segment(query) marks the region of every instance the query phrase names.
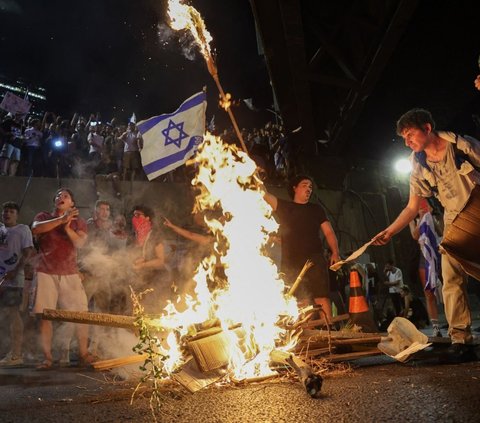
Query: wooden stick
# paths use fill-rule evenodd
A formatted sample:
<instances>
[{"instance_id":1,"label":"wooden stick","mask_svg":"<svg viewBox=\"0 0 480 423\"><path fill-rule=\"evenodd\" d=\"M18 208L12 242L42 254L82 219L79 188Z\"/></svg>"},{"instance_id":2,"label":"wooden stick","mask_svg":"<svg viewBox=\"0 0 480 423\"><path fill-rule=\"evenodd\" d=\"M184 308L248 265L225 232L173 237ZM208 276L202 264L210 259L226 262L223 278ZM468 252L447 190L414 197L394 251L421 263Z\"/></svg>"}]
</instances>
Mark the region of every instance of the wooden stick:
<instances>
[{"instance_id":1,"label":"wooden stick","mask_svg":"<svg viewBox=\"0 0 480 423\"><path fill-rule=\"evenodd\" d=\"M311 260L307 260L304 265L302 269L296 279L294 283L288 292L288 295L293 295L294 293L297 289L299 285L302 281L304 276L306 273L314 264Z\"/></svg>"},{"instance_id":2,"label":"wooden stick","mask_svg":"<svg viewBox=\"0 0 480 423\"><path fill-rule=\"evenodd\" d=\"M117 358L113 359L103 360L92 363L92 366L94 369L99 371L112 368L120 367L145 361L148 356L146 353L141 355L135 355L124 357Z\"/></svg>"},{"instance_id":3,"label":"wooden stick","mask_svg":"<svg viewBox=\"0 0 480 423\"><path fill-rule=\"evenodd\" d=\"M389 334L383 333L376 333L358 332L336 331L331 331L329 334L328 331L304 329L300 339L304 340L308 339L312 340L331 339L350 339L367 338L387 336Z\"/></svg>"},{"instance_id":4,"label":"wooden stick","mask_svg":"<svg viewBox=\"0 0 480 423\"><path fill-rule=\"evenodd\" d=\"M325 325L327 323L325 319L323 318L321 319L308 321L301 325L303 327L301 328L306 328ZM329 324L333 323L347 320L351 317L350 316L349 314L341 314L343 315L336 316L331 318Z\"/></svg>"},{"instance_id":5,"label":"wooden stick","mask_svg":"<svg viewBox=\"0 0 480 423\"><path fill-rule=\"evenodd\" d=\"M104 326L124 328L131 329L135 328L134 323L136 319L134 316L115 315L111 314L75 311L48 309L44 309L41 317L45 320L64 321L83 324L92 324Z\"/></svg>"},{"instance_id":6,"label":"wooden stick","mask_svg":"<svg viewBox=\"0 0 480 423\"><path fill-rule=\"evenodd\" d=\"M324 358L332 362L345 361L352 360L364 357L379 355L383 354L384 353L377 348L373 348L371 349L366 351L362 351L342 354L333 354L330 356L324 356Z\"/></svg>"}]
</instances>

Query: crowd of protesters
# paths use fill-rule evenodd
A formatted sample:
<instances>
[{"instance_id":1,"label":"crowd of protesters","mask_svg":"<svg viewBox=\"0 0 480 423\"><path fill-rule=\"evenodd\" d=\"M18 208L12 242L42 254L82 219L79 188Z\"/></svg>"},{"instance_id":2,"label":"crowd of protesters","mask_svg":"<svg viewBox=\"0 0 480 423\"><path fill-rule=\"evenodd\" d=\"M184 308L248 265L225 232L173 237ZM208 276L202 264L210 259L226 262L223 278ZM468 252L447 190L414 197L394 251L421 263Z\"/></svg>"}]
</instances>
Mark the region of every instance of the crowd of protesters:
<instances>
[{"instance_id":1,"label":"crowd of protesters","mask_svg":"<svg viewBox=\"0 0 480 423\"><path fill-rule=\"evenodd\" d=\"M121 122L114 118L108 122L101 122L98 114L92 114L87 118L76 113L70 120L51 112L45 112L43 119L6 114L1 118L0 131L0 175L69 178L92 178L100 174L115 180L146 180L141 163L140 152L143 147L143 141L134 121ZM274 181L278 179L283 180L291 173L291 163L289 147L285 133L281 125L268 122L263 128L241 131L250 154L260 168L264 178ZM178 169L157 179L162 182L184 181L187 175L184 169ZM226 130L220 135L228 142L235 142L236 135Z\"/></svg>"}]
</instances>

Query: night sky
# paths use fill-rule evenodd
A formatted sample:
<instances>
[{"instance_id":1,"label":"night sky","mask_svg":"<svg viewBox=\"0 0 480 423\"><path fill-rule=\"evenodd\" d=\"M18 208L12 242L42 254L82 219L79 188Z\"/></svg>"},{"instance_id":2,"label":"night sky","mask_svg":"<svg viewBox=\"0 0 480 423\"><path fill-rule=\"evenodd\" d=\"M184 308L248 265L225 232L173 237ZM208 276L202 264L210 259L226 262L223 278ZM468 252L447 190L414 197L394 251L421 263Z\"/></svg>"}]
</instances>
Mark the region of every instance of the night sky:
<instances>
[{"instance_id":1,"label":"night sky","mask_svg":"<svg viewBox=\"0 0 480 423\"><path fill-rule=\"evenodd\" d=\"M98 0L78 1L0 0L0 74L15 78L19 76L47 87L50 110L69 116L76 110L84 114L100 112L103 120L109 120L114 116L126 120L134 111L139 119L173 111L185 99L206 85L209 97L208 118L215 114L217 122L226 122L226 114L217 108L217 90L199 53L190 61L182 51L187 42L178 38L178 34L169 34L165 22L166 0ZM365 157L376 156L394 146L394 123L400 114L412 107L419 106L431 109L440 127L468 133L475 131L471 115L480 112L480 94L473 87L473 80L478 71L477 59L480 52L480 1L420 0L416 11L374 90L367 101L353 133L352 149ZM220 78L225 90L238 99L253 97L255 103L263 109L271 105L271 97L266 66L258 55L252 14L248 0L209 1L196 0L191 3L200 11L214 39L213 47L216 52ZM242 106L234 110L242 127L256 127L265 115L252 112ZM372 151L375 144L382 146Z\"/></svg>"},{"instance_id":2,"label":"night sky","mask_svg":"<svg viewBox=\"0 0 480 423\"><path fill-rule=\"evenodd\" d=\"M41 1L35 0L0 0L2 22L0 26L2 56L9 59L0 61L0 73L10 76L22 76L31 81L37 81L46 87L50 110L67 114L77 110L83 113L100 112L104 121L116 116L126 120L134 111L139 119L173 111L184 100L206 85L209 98L208 117L223 113L217 109L218 92L203 60L195 49L189 49L186 37L180 38L165 25L166 1L140 0ZM261 104L268 107L271 103L267 72L262 58L258 56L252 13L248 2L240 0L212 2L206 0L195 2L214 38L213 47L216 52L220 78L225 90L237 98L259 97Z\"/></svg>"}]
</instances>

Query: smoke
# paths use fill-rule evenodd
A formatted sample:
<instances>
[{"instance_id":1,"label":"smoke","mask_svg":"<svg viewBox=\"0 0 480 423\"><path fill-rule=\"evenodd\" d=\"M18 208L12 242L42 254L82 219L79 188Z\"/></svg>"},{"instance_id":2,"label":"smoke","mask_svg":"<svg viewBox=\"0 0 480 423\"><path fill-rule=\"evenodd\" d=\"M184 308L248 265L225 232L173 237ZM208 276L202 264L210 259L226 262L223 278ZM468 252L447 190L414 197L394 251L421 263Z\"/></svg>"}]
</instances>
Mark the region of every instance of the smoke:
<instances>
[{"instance_id":1,"label":"smoke","mask_svg":"<svg viewBox=\"0 0 480 423\"><path fill-rule=\"evenodd\" d=\"M165 48L174 42L177 41L180 45L184 57L193 62L197 57L198 53L198 48L196 44L192 35L188 31L180 32L172 30L169 26L163 23L157 25L158 30L157 31L160 43Z\"/></svg>"}]
</instances>

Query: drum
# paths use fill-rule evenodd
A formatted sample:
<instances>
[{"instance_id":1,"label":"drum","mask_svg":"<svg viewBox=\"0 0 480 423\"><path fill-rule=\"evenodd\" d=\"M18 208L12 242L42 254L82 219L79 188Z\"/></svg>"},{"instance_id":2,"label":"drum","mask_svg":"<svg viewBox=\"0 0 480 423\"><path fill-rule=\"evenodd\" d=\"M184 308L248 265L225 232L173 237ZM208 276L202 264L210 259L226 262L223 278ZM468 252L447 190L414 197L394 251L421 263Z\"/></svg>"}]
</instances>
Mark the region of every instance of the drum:
<instances>
[{"instance_id":1,"label":"drum","mask_svg":"<svg viewBox=\"0 0 480 423\"><path fill-rule=\"evenodd\" d=\"M466 272L478 280L480 280L480 186L476 186L473 191L466 205L449 226L445 232L443 240L440 245L450 255L459 261Z\"/></svg>"}]
</instances>

